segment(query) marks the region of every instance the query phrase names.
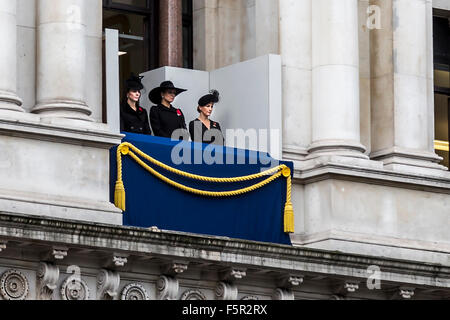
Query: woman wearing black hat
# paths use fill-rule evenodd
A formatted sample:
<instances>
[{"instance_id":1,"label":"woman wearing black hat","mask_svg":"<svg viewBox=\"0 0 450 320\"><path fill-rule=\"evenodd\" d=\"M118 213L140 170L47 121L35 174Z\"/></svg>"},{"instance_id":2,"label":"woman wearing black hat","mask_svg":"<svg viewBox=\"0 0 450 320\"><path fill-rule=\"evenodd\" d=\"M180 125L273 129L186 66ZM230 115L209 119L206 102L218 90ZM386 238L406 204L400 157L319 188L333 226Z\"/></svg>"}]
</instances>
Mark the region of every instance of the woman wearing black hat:
<instances>
[{"instance_id":1,"label":"woman wearing black hat","mask_svg":"<svg viewBox=\"0 0 450 320\"><path fill-rule=\"evenodd\" d=\"M146 110L140 106L139 102L141 95L140 91L144 88L141 82L142 77L138 77L133 74L131 74L130 78L126 82L126 96L121 104L120 113L120 130L126 132L134 133L151 135L151 130L149 124L148 115Z\"/></svg>"},{"instance_id":2,"label":"woman wearing black hat","mask_svg":"<svg viewBox=\"0 0 450 320\"><path fill-rule=\"evenodd\" d=\"M181 110L173 107L172 105L177 95L188 90L176 88L171 81L165 81L158 87L152 90L149 95L149 100L156 104L156 105L151 108L150 113L150 122L155 136L170 138L172 138L172 134L178 129L182 129L180 133L182 133L184 138L187 134L187 130L184 116Z\"/></svg>"},{"instance_id":3,"label":"woman wearing black hat","mask_svg":"<svg viewBox=\"0 0 450 320\"><path fill-rule=\"evenodd\" d=\"M197 111L199 112L199 117L189 123L189 130L192 141L209 144L224 145L224 138L222 133L221 128L219 123L211 120L209 118L213 110L214 104L219 102L219 92L215 90L211 90L210 94L206 95L199 99Z\"/></svg>"}]
</instances>

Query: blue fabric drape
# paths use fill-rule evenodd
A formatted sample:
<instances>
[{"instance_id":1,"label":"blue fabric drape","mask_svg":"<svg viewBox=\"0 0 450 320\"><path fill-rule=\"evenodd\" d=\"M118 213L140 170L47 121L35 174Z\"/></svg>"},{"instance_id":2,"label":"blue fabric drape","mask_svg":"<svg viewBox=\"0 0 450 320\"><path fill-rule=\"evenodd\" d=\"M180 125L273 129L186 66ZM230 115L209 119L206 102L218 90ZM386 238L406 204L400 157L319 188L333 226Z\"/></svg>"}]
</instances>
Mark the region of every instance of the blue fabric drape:
<instances>
[{"instance_id":1,"label":"blue fabric drape","mask_svg":"<svg viewBox=\"0 0 450 320\"><path fill-rule=\"evenodd\" d=\"M226 198L211 198L194 195L177 189L163 182L149 173L128 156L123 156L123 177L126 193L126 210L123 217L123 225L147 228L155 226L160 229L257 241L291 245L289 235L284 233L284 208L286 197L286 179L282 177L261 189L241 196ZM212 177L236 177L258 173L269 168L258 161L268 155L245 150L217 147L215 157L223 160L223 163L233 155L235 164L187 164L174 165L172 161L172 151L180 142L164 138L126 133L126 137L122 140L132 144L150 156L168 165L187 172ZM227 191L249 186L264 179L254 180L250 182L229 184L217 184L200 182L177 176L152 165L156 170L175 181L198 189L212 191ZM110 158L110 170L111 200L114 203L114 189L117 176L116 147L111 149ZM196 143L182 142L187 151L184 155L194 161L194 155L213 147ZM293 169L292 162L280 162L286 165ZM244 160L246 164L237 164Z\"/></svg>"}]
</instances>

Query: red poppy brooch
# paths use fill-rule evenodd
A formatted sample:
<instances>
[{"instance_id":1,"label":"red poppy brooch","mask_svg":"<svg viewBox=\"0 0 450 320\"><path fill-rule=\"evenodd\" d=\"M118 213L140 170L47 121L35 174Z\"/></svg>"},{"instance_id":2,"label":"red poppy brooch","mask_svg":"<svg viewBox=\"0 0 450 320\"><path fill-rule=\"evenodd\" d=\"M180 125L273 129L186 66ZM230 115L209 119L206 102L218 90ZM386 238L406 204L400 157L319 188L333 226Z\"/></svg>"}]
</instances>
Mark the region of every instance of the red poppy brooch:
<instances>
[{"instance_id":1,"label":"red poppy brooch","mask_svg":"<svg viewBox=\"0 0 450 320\"><path fill-rule=\"evenodd\" d=\"M180 116L182 116L182 112L178 109L177 111L177 115Z\"/></svg>"}]
</instances>

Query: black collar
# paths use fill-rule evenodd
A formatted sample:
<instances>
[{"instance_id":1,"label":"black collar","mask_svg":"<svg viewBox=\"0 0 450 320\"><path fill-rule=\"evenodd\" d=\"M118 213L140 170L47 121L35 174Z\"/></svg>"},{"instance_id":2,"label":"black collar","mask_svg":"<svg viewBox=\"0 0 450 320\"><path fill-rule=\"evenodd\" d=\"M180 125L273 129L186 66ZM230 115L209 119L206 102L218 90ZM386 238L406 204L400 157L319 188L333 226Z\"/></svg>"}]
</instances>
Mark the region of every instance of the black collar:
<instances>
[{"instance_id":1,"label":"black collar","mask_svg":"<svg viewBox=\"0 0 450 320\"><path fill-rule=\"evenodd\" d=\"M127 112L125 113L136 114L140 114L144 112L143 108L138 105L136 106L137 110L135 112L128 103L127 101L122 104L122 111Z\"/></svg>"},{"instance_id":2,"label":"black collar","mask_svg":"<svg viewBox=\"0 0 450 320\"><path fill-rule=\"evenodd\" d=\"M161 104L158 104L157 107L161 110L170 112L174 113L178 113L177 112L178 109L174 108L171 104L169 108Z\"/></svg>"},{"instance_id":3,"label":"black collar","mask_svg":"<svg viewBox=\"0 0 450 320\"><path fill-rule=\"evenodd\" d=\"M217 128L217 123L214 121L210 119L209 118L210 122L210 128L209 130L216 128ZM203 126L207 129L208 129L207 126L199 119L197 118L193 121L198 121L202 123Z\"/></svg>"}]
</instances>

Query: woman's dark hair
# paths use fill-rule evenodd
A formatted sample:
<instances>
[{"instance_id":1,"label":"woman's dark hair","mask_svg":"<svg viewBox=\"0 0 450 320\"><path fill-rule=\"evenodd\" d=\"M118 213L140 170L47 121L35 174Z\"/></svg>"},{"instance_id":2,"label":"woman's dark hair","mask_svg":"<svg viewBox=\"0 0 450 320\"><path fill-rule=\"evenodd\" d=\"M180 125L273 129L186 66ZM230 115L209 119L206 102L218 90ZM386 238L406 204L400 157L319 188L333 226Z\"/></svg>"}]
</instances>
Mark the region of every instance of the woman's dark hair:
<instances>
[{"instance_id":1,"label":"woman's dark hair","mask_svg":"<svg viewBox=\"0 0 450 320\"><path fill-rule=\"evenodd\" d=\"M128 97L127 97L129 92L137 89L130 88L126 88L125 91L125 93L121 102L121 104L125 104L124 105L128 103ZM138 108L142 107L140 105L140 101L139 99L136 103L136 107ZM138 91L140 91L139 89Z\"/></svg>"},{"instance_id":2,"label":"woman's dark hair","mask_svg":"<svg viewBox=\"0 0 450 320\"><path fill-rule=\"evenodd\" d=\"M218 103L220 100L220 94L216 89L215 91L214 89L210 91L210 94L204 96L199 99L198 104L201 107L208 105L210 103ZM199 107L197 107L197 111L200 113L201 112Z\"/></svg>"},{"instance_id":3,"label":"woman's dark hair","mask_svg":"<svg viewBox=\"0 0 450 320\"><path fill-rule=\"evenodd\" d=\"M133 73L132 72L130 76L125 82L125 93L123 97L122 104L123 104L127 103L128 99L127 95L130 91L134 91L135 90L140 91L144 89L144 87L141 80L145 77L141 76L137 76ZM141 107L140 106L139 100L136 104L137 107Z\"/></svg>"}]
</instances>

